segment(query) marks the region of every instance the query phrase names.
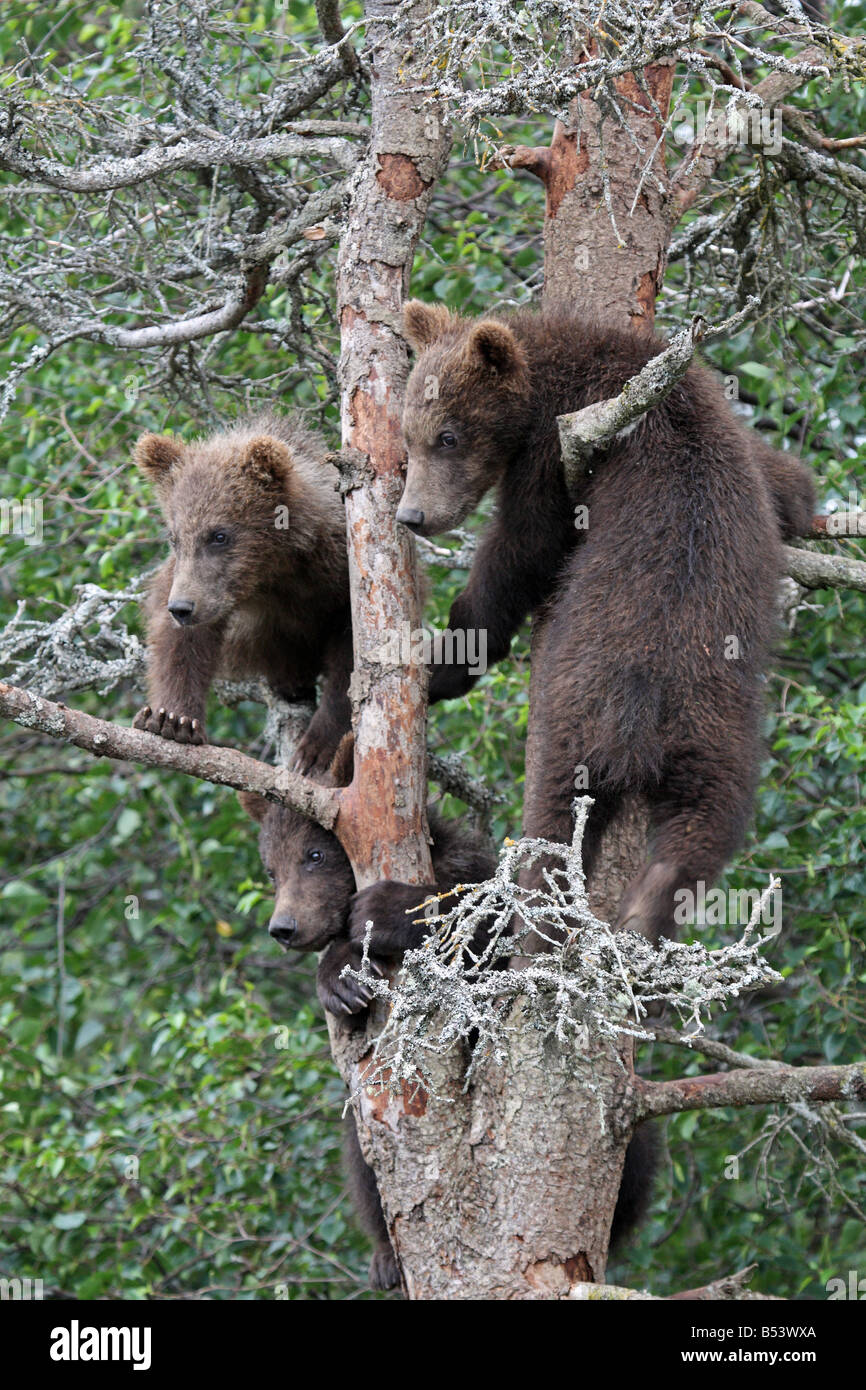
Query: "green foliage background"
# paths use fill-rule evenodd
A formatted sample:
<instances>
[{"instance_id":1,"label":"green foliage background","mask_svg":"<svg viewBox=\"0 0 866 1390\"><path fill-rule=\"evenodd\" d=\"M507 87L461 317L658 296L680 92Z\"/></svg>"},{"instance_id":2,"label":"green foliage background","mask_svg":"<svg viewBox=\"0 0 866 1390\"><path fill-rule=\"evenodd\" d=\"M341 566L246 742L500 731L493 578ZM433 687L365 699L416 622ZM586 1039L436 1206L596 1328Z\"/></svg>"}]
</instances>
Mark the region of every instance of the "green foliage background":
<instances>
[{"instance_id":1,"label":"green foliage background","mask_svg":"<svg viewBox=\"0 0 866 1390\"><path fill-rule=\"evenodd\" d=\"M252 828L231 793L171 775L99 762L11 727L0 737L0 1274L43 1278L47 1295L92 1298L366 1298L366 1250L347 1209L339 1161L340 1084L329 1058L311 961L289 962L267 938L268 892ZM715 1019L715 1033L743 1049L795 1063L846 1062L862 1057L866 998L863 766L866 701L863 594L815 593L781 646L768 687L768 753L753 831L727 883L763 887L771 870L784 878L784 932L769 950L787 983L774 997L747 1000ZM779 1114L722 1112L673 1118L651 1220L610 1276L667 1293L758 1262L757 1287L787 1297L823 1297L826 1279L866 1268L866 1180L862 1156L835 1143L832 1169L809 1177L820 1143L807 1115L778 1135ZM78 342L29 376L2 431L3 497L43 497L46 541L38 548L6 536L0 554L0 618L6 622L23 599L31 616L56 617L85 580L117 588L158 561L164 543L153 503L129 461L132 442L145 427L194 432L210 422L210 402L197 413L186 390L132 400L124 382L137 363ZM712 353L717 366L740 381L742 395L810 461L825 499L862 488L866 417L857 368L837 331L818 337L790 322L740 336ZM532 180L482 171L459 145L416 260L412 292L472 312L527 298L540 285L542 199ZM0 51L37 43L87 91L135 103L140 5L40 6L12 4L0 19ZM432 737L445 750L458 748L502 796L492 827L497 837L519 830L528 673L525 637L470 697L433 712ZM247 397L269 401L275 344L238 330L218 347L219 371L263 384ZM324 417L336 443L333 383L319 366L291 358L282 402ZM299 39L316 32L312 5L232 6L232 18L265 35L280 21ZM303 307L320 343L334 353L332 257L324 257ZM260 751L261 710L213 710L213 737ZM25 237L52 225L52 201L5 204L5 233ZM140 702L139 690L75 696L79 707L125 722ZM657 1078L701 1069L697 1059L658 1047L641 1062ZM464 573L438 569L431 616L442 623ZM38 339L19 330L0 347L0 378ZM824 113L828 128L862 129L849 97ZM508 131L515 143L546 138L541 126ZM236 391L212 402L220 413L237 411ZM287 305L274 293L263 312L278 319ZM847 6L848 23L863 22L863 6ZM725 1176L740 1153L739 1179ZM671 326L662 297L658 322Z\"/></svg>"}]
</instances>

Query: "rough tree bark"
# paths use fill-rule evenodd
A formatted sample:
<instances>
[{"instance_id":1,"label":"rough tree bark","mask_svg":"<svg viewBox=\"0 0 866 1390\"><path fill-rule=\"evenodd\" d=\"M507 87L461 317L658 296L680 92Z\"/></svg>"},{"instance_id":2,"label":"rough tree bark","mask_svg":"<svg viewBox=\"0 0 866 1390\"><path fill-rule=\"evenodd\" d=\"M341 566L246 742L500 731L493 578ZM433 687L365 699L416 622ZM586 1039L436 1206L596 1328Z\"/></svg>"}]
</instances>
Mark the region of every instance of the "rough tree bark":
<instances>
[{"instance_id":1,"label":"rough tree bark","mask_svg":"<svg viewBox=\"0 0 866 1390\"><path fill-rule=\"evenodd\" d=\"M459 1055L439 1060L432 1071L432 1095L404 1085L398 1097L361 1089L361 1146L377 1174L386 1216L411 1299L564 1298L575 1281L603 1281L610 1224L632 1119L629 1073L611 1052L599 1061L594 1083L602 1085L606 1104L575 1075L574 1061L552 1053L516 1016L509 1055L464 1093ZM361 700L355 780L341 806L338 828L361 885L380 875L421 882L426 866L423 855L422 680L418 671L390 670L375 659L384 632L408 618L405 595L412 590L408 542L393 533L392 517L400 487L399 389L405 360L396 317L431 184L447 151L436 111L405 90L406 59L381 46L373 72L373 131L370 155L357 180L341 251L340 300L344 442L362 482L347 497L356 638L355 698ZM602 310L618 299L632 317L650 318L663 261L658 246L667 236L648 215L631 234L629 293L622 292L622 259L613 267L600 250L598 273L591 276ZM578 162L567 163L568 135L558 130L553 142L570 171L559 178L556 237L546 222L548 297L573 292L575 260L585 221L580 198L566 185ZM609 915L643 850L641 819L632 812L610 853L599 907ZM340 1071L353 1091L366 1074L381 1016L375 1013L365 1029L353 1032L332 1021L332 1046ZM630 173L623 149L616 186L624 217ZM665 102L671 87L667 67L655 75ZM368 7L369 18L384 17L391 6Z\"/></svg>"},{"instance_id":2,"label":"rough tree bark","mask_svg":"<svg viewBox=\"0 0 866 1390\"><path fill-rule=\"evenodd\" d=\"M426 824L426 669L413 664L394 665L381 659L385 638L421 625L413 539L393 522L402 486L401 402L409 356L399 326L415 248L433 188L447 161L451 141L443 113L410 87L416 74L411 61L389 43L387 23L399 6L391 0L370 0L366 7L368 43L373 51L371 80L372 136L369 151L355 178L338 265L338 305L342 344L340 371L344 452L349 476L346 502L353 617L355 667L351 691L355 715L356 747L354 780L342 795L337 827L360 888L382 877L422 883L432 878ZM418 1138L411 1121L426 1109L419 1094L370 1094L361 1090L358 1131L362 1149L376 1171L385 1211L410 1294L415 1292L430 1254L429 1243L419 1247L404 1236L413 1203L406 1198L405 1174L419 1156L407 1151ZM360 1029L328 1017L333 1056L352 1094L358 1091L384 1018L376 1006ZM424 1160L428 1163L440 1138L446 1148L447 1125L434 1135L423 1133ZM427 12L429 0L419 0L417 17Z\"/></svg>"}]
</instances>

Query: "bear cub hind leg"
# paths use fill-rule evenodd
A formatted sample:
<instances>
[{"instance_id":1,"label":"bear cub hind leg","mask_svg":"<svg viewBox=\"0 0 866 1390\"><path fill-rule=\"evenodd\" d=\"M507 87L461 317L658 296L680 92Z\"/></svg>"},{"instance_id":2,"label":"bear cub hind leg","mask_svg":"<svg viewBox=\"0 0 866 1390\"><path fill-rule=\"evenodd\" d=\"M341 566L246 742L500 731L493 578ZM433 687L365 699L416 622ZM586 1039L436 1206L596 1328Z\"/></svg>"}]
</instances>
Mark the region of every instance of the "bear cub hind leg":
<instances>
[{"instance_id":1,"label":"bear cub hind leg","mask_svg":"<svg viewBox=\"0 0 866 1390\"><path fill-rule=\"evenodd\" d=\"M391 1245L374 1173L364 1159L358 1139L355 1116L351 1111L345 1115L343 1155L350 1195L362 1228L374 1244L369 1273L369 1284L374 1289L383 1291L400 1286L400 1271L396 1256Z\"/></svg>"},{"instance_id":2,"label":"bear cub hind leg","mask_svg":"<svg viewBox=\"0 0 866 1390\"><path fill-rule=\"evenodd\" d=\"M670 760L672 770L650 799L650 833L651 861L628 885L620 903L616 925L620 929L638 931L656 944L661 936L675 936L676 893L688 890L696 898L700 882L708 889L742 843L752 804L753 779L748 770L753 764L746 760L743 767L724 765L706 755L693 754Z\"/></svg>"}]
</instances>

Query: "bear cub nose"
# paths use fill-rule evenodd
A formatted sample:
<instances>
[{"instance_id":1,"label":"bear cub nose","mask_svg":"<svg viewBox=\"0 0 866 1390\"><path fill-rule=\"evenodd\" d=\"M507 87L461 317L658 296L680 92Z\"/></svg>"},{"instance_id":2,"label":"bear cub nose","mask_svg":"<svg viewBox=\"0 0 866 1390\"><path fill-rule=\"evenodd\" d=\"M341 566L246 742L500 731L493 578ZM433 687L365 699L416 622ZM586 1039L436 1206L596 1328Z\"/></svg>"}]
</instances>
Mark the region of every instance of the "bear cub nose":
<instances>
[{"instance_id":1,"label":"bear cub nose","mask_svg":"<svg viewBox=\"0 0 866 1390\"><path fill-rule=\"evenodd\" d=\"M177 599L169 602L167 606L169 612L176 621L182 624L186 624L190 622L194 611L195 605L193 601L186 599Z\"/></svg>"},{"instance_id":2,"label":"bear cub nose","mask_svg":"<svg viewBox=\"0 0 866 1390\"><path fill-rule=\"evenodd\" d=\"M410 529L415 530L423 526L424 520L424 512L418 509L406 507L407 508L400 507L396 514L396 520Z\"/></svg>"},{"instance_id":3,"label":"bear cub nose","mask_svg":"<svg viewBox=\"0 0 866 1390\"><path fill-rule=\"evenodd\" d=\"M285 949L289 948L297 930L297 922L295 918L285 915L275 915L271 920L269 926L269 934Z\"/></svg>"}]
</instances>

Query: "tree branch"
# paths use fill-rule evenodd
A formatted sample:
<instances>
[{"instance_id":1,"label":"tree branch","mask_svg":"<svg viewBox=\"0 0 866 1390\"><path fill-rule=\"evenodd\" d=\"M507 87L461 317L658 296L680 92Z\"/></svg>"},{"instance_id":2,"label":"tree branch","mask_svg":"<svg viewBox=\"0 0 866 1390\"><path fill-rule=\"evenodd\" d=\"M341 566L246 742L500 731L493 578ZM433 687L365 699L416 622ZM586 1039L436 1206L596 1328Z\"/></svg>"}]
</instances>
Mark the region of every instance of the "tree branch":
<instances>
[{"instance_id":1,"label":"tree branch","mask_svg":"<svg viewBox=\"0 0 866 1390\"><path fill-rule=\"evenodd\" d=\"M732 1275L724 1276L705 1285L693 1288L669 1295L667 1301L723 1301L756 1300L783 1301L772 1295L761 1294L750 1290L746 1287L757 1266L753 1263Z\"/></svg>"},{"instance_id":2,"label":"tree branch","mask_svg":"<svg viewBox=\"0 0 866 1390\"><path fill-rule=\"evenodd\" d=\"M829 555L784 545L783 552L786 573L803 587L811 589L830 588L846 588L866 592L866 562L838 555Z\"/></svg>"},{"instance_id":3,"label":"tree branch","mask_svg":"<svg viewBox=\"0 0 866 1390\"><path fill-rule=\"evenodd\" d=\"M667 348L648 362L637 375L627 382L618 396L588 406L557 418L567 482L571 484L595 449L611 440L637 422L644 414L663 400L688 371L698 343L710 341L739 327L756 306L757 301L750 298L743 308L719 325L712 328L699 316L674 336Z\"/></svg>"},{"instance_id":4,"label":"tree branch","mask_svg":"<svg viewBox=\"0 0 866 1390\"><path fill-rule=\"evenodd\" d=\"M728 136L728 123L724 122L721 131L708 132L708 137L696 143L694 149L683 161L673 177L672 184L676 214L681 216L692 206L701 190L716 173L719 166L735 146ZM768 110L779 105L800 86L823 71L829 77L828 53L811 44L802 50L796 61L770 73L749 91L749 105ZM741 13L746 13L769 31L791 36L803 32L796 27L771 15L758 4L744 4L738 7Z\"/></svg>"},{"instance_id":5,"label":"tree branch","mask_svg":"<svg viewBox=\"0 0 866 1390\"><path fill-rule=\"evenodd\" d=\"M866 1061L846 1066L794 1067L781 1066L769 1068L760 1065L742 1070L661 1082L636 1079L636 1118L641 1121L647 1117L700 1109L776 1104L792 1104L798 1102L854 1101L866 1099Z\"/></svg>"},{"instance_id":6,"label":"tree branch","mask_svg":"<svg viewBox=\"0 0 866 1390\"><path fill-rule=\"evenodd\" d=\"M757 1266L753 1264L732 1275L723 1277L707 1285L666 1296L655 1295L646 1291L619 1286L578 1281L572 1285L567 1296L570 1301L672 1301L685 1300L704 1301L777 1300L773 1297L748 1290L747 1285Z\"/></svg>"},{"instance_id":7,"label":"tree branch","mask_svg":"<svg viewBox=\"0 0 866 1390\"><path fill-rule=\"evenodd\" d=\"M261 762L234 749L209 745L197 746L182 745L145 732L111 723L0 682L0 714L25 727L80 748L94 755L179 771L215 784L258 793L266 798L293 808L327 828L334 827L339 809L340 793L293 772Z\"/></svg>"},{"instance_id":8,"label":"tree branch","mask_svg":"<svg viewBox=\"0 0 866 1390\"><path fill-rule=\"evenodd\" d=\"M40 159L18 148L17 142L9 139L0 142L0 169L32 179L57 189L81 193L98 193L142 183L179 170L212 169L220 165L255 167L276 159L315 155L331 158L344 169L351 169L358 160L358 147L339 137L322 138L283 132L258 139L245 140L232 136L201 140L183 140L173 146L152 148L137 156L107 159L84 168L70 167L56 160Z\"/></svg>"}]
</instances>

